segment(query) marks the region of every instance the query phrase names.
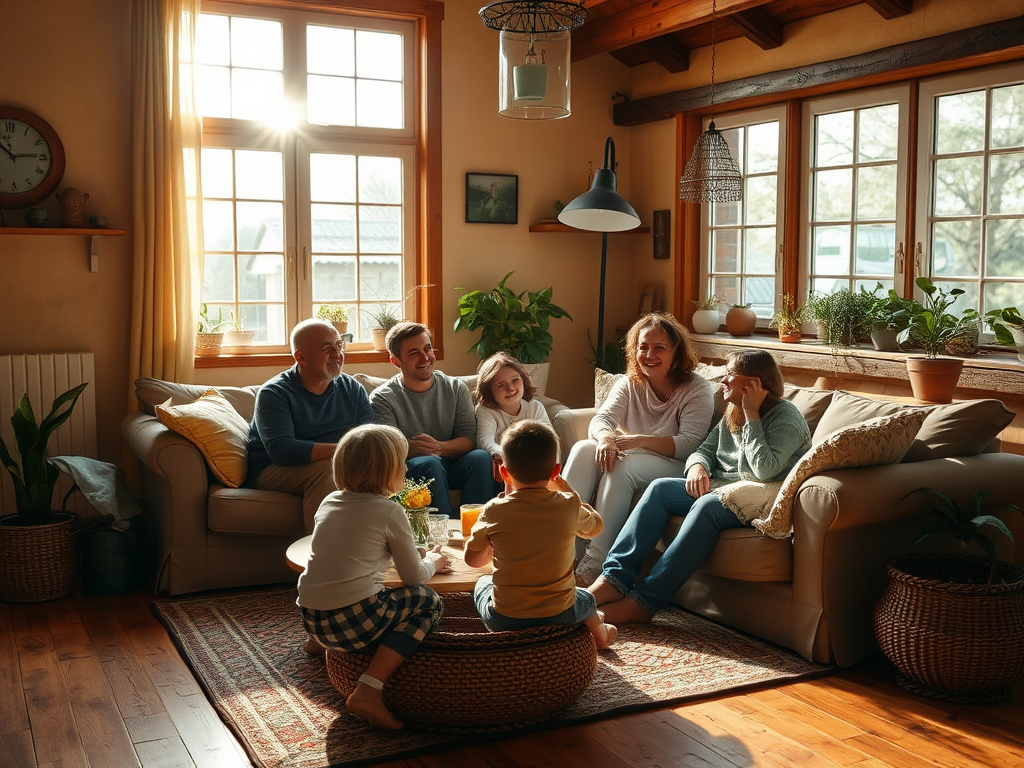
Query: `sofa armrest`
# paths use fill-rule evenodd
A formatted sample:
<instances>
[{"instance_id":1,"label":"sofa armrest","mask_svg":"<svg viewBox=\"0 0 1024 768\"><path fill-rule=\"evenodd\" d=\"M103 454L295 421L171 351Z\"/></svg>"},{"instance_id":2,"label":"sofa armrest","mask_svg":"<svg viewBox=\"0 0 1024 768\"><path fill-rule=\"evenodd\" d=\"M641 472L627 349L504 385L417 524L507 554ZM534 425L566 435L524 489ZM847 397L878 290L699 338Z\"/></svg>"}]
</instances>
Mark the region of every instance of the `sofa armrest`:
<instances>
[{"instance_id":1,"label":"sofa armrest","mask_svg":"<svg viewBox=\"0 0 1024 768\"><path fill-rule=\"evenodd\" d=\"M580 440L587 439L589 423L597 412L597 408L591 407L589 408L566 408L558 412L552 419L552 424L559 439L561 452L563 460L567 459L573 445Z\"/></svg>"}]
</instances>

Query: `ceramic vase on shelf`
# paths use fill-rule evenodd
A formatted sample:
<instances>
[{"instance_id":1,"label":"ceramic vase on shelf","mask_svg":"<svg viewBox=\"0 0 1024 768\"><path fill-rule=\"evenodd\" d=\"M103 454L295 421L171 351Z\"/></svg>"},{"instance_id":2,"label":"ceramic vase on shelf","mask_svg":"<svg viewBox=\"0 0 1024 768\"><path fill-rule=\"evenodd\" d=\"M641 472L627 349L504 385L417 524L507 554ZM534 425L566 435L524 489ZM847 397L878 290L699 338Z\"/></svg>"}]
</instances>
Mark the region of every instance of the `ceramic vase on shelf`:
<instances>
[{"instance_id":1,"label":"ceramic vase on shelf","mask_svg":"<svg viewBox=\"0 0 1024 768\"><path fill-rule=\"evenodd\" d=\"M757 316L755 312L747 305L733 305L726 314L725 322L728 333L733 336L739 337L752 335L756 326Z\"/></svg>"},{"instance_id":2,"label":"ceramic vase on shelf","mask_svg":"<svg viewBox=\"0 0 1024 768\"><path fill-rule=\"evenodd\" d=\"M721 323L721 315L717 309L697 309L692 316L692 326L695 333L711 335L717 332Z\"/></svg>"},{"instance_id":3,"label":"ceramic vase on shelf","mask_svg":"<svg viewBox=\"0 0 1024 768\"><path fill-rule=\"evenodd\" d=\"M84 193L77 189L68 187L56 195L61 207L60 227L77 228L84 227L86 222L85 209L85 202L89 197L88 193Z\"/></svg>"}]
</instances>

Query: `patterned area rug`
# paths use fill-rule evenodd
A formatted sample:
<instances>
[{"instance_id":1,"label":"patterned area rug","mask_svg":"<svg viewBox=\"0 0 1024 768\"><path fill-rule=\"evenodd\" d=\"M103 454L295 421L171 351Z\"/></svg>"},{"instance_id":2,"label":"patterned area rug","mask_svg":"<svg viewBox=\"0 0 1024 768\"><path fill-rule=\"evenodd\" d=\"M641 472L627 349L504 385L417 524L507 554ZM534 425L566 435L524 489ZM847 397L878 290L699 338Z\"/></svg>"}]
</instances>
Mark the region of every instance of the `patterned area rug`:
<instances>
[{"instance_id":1,"label":"patterned area rug","mask_svg":"<svg viewBox=\"0 0 1024 768\"><path fill-rule=\"evenodd\" d=\"M323 658L308 658L302 649L305 637L292 587L273 590L153 601L152 608L168 629L223 719L239 736L254 763L265 768L320 768L362 765L522 734L525 730L471 736L442 734L410 728L397 732L377 732L346 712L342 698L329 682ZM579 699L539 727L548 728L638 709L661 707L725 691L824 674L832 668L808 663L791 652L674 608L659 613L651 626L625 625L611 651L600 652L595 679Z\"/></svg>"}]
</instances>

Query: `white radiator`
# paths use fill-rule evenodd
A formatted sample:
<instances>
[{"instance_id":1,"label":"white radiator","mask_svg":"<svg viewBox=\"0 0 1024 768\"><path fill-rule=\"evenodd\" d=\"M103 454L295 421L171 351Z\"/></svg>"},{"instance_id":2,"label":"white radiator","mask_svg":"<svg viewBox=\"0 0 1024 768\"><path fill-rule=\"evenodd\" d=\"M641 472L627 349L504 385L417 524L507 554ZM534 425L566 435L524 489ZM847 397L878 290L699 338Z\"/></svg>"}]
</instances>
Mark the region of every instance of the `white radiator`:
<instances>
[{"instance_id":1,"label":"white radiator","mask_svg":"<svg viewBox=\"0 0 1024 768\"><path fill-rule=\"evenodd\" d=\"M55 397L84 382L89 382L75 406L70 419L49 437L48 456L75 455L97 458L95 381L94 358L93 353L55 353L44 354L0 355L0 434L9 450L20 464L10 419L23 394L28 393L37 424L49 413ZM13 481L5 468L0 473L0 512L5 515L16 512ZM53 498L53 508L58 509L72 482L62 473ZM69 501L67 509L81 513L89 509L79 493L75 493Z\"/></svg>"}]
</instances>

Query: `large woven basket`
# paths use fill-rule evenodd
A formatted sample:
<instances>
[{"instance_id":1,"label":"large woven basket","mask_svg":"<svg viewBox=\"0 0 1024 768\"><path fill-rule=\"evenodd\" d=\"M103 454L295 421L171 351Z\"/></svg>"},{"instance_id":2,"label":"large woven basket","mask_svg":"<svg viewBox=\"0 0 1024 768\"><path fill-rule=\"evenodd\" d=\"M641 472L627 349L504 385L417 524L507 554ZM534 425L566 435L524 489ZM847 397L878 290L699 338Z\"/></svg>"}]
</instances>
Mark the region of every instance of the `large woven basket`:
<instances>
[{"instance_id":1,"label":"large woven basket","mask_svg":"<svg viewBox=\"0 0 1024 768\"><path fill-rule=\"evenodd\" d=\"M54 512L54 523L30 526L8 524L18 516L11 515L0 518L0 597L4 602L20 603L40 602L67 596L72 590L77 563L77 517L72 513Z\"/></svg>"},{"instance_id":2,"label":"large woven basket","mask_svg":"<svg viewBox=\"0 0 1024 768\"><path fill-rule=\"evenodd\" d=\"M577 698L591 682L596 668L596 646L592 634L582 625L571 627L546 626L508 632L488 632L477 615L470 593L444 594L444 614L438 630L428 636L413 655L391 676L383 691L385 704L398 719L432 730L455 731L504 730L545 719ZM327 650L327 671L333 686L347 698L370 662L374 648L354 653Z\"/></svg>"},{"instance_id":3,"label":"large woven basket","mask_svg":"<svg viewBox=\"0 0 1024 768\"><path fill-rule=\"evenodd\" d=\"M1012 683L1024 675L1024 568L999 562L1000 584L986 585L990 567L988 560L955 554L916 554L894 557L887 565L890 581L875 610L874 627L879 646L903 675L899 683L908 689L932 698L978 703L1001 701L1010 698Z\"/></svg>"}]
</instances>

